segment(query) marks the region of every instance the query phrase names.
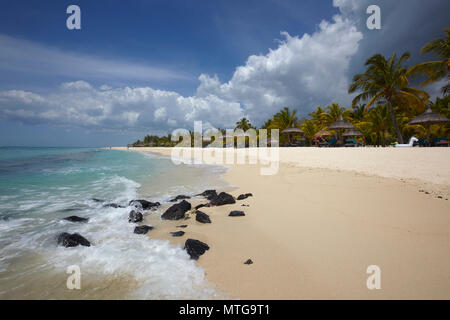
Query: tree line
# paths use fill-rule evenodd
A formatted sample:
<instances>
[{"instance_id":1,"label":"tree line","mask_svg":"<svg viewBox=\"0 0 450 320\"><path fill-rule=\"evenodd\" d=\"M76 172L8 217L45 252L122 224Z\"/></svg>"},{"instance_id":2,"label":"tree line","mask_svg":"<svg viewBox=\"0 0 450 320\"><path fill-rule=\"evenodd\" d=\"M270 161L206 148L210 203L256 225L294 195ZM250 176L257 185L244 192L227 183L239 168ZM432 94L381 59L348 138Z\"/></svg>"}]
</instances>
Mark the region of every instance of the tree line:
<instances>
[{"instance_id":1,"label":"tree line","mask_svg":"<svg viewBox=\"0 0 450 320\"><path fill-rule=\"evenodd\" d=\"M435 112L450 118L450 28L445 28L445 38L432 40L421 49L420 54L433 54L436 59L409 67L405 64L411 56L407 51L398 57L395 53L389 58L377 53L365 62L366 72L355 75L348 90L349 94L356 94L349 109L334 103L324 107L319 106L305 118L297 118L297 110L286 107L275 114L262 125L261 129L277 129L281 131L293 126L303 130L306 143L312 145L316 135L319 131L327 128L341 117L352 124L362 133L365 144L384 146L394 142L403 143L413 135L420 138L425 137L426 133L424 126L408 124L413 118L422 113L429 107ZM143 141L137 140L132 146L150 145L155 146L173 146L170 135L161 137L147 135ZM423 89L427 85L440 81L447 78L446 84L441 88L442 96L430 101L430 94ZM449 124L431 126L431 136L449 138ZM236 129L241 129L245 131L251 128L255 128L247 118L242 118L236 124ZM423 79L419 88L414 88L409 84L416 78ZM286 143L286 138L281 134L280 139L281 144ZM224 134L225 130L219 128Z\"/></svg>"}]
</instances>

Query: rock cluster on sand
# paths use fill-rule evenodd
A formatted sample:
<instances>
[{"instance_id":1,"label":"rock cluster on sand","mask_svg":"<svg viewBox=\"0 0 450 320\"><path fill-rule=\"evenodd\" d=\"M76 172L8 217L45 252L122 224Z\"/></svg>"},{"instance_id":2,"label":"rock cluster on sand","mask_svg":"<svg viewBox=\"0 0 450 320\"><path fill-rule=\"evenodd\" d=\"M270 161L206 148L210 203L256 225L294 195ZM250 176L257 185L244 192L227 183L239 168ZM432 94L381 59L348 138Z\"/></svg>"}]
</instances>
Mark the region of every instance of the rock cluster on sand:
<instances>
[{"instance_id":1,"label":"rock cluster on sand","mask_svg":"<svg viewBox=\"0 0 450 320\"><path fill-rule=\"evenodd\" d=\"M82 236L77 233L71 234L65 232L58 235L57 244L66 247L74 247L79 245L86 246L90 247L90 242Z\"/></svg>"},{"instance_id":2,"label":"rock cluster on sand","mask_svg":"<svg viewBox=\"0 0 450 320\"><path fill-rule=\"evenodd\" d=\"M178 231L174 232L170 232L170 234L174 237L180 237L184 235L186 233L183 231Z\"/></svg>"},{"instance_id":3,"label":"rock cluster on sand","mask_svg":"<svg viewBox=\"0 0 450 320\"><path fill-rule=\"evenodd\" d=\"M161 204L159 202L155 202L155 203L145 200L133 200L129 202L129 206L141 206L143 210L148 210L155 207L157 207Z\"/></svg>"},{"instance_id":4,"label":"rock cluster on sand","mask_svg":"<svg viewBox=\"0 0 450 320\"><path fill-rule=\"evenodd\" d=\"M198 210L196 210L196 221L197 221L201 223L211 223L210 217L206 214L205 213Z\"/></svg>"},{"instance_id":5,"label":"rock cluster on sand","mask_svg":"<svg viewBox=\"0 0 450 320\"><path fill-rule=\"evenodd\" d=\"M229 214L230 217L232 217L245 216L245 213L242 211L231 211Z\"/></svg>"},{"instance_id":6,"label":"rock cluster on sand","mask_svg":"<svg viewBox=\"0 0 450 320\"><path fill-rule=\"evenodd\" d=\"M143 220L143 214L137 211L133 210L129 213L129 220L127 221L135 223L140 222Z\"/></svg>"},{"instance_id":7,"label":"rock cluster on sand","mask_svg":"<svg viewBox=\"0 0 450 320\"><path fill-rule=\"evenodd\" d=\"M199 257L204 254L206 250L209 250L209 246L206 244L198 240L191 239L187 239L185 243L185 249L191 258L191 259L198 260Z\"/></svg>"},{"instance_id":8,"label":"rock cluster on sand","mask_svg":"<svg viewBox=\"0 0 450 320\"><path fill-rule=\"evenodd\" d=\"M237 200L243 200L249 198L247 197L251 197L253 196L252 193L245 193L247 194L242 194L237 197Z\"/></svg>"},{"instance_id":9,"label":"rock cluster on sand","mask_svg":"<svg viewBox=\"0 0 450 320\"><path fill-rule=\"evenodd\" d=\"M125 208L124 206L114 203L109 203L102 206L105 208L109 208L107 207L114 208Z\"/></svg>"},{"instance_id":10,"label":"rock cluster on sand","mask_svg":"<svg viewBox=\"0 0 450 320\"><path fill-rule=\"evenodd\" d=\"M225 192L221 192L220 194L212 198L210 201L211 206L219 206L228 204L232 204L236 203L236 201L233 196Z\"/></svg>"},{"instance_id":11,"label":"rock cluster on sand","mask_svg":"<svg viewBox=\"0 0 450 320\"><path fill-rule=\"evenodd\" d=\"M202 196L209 200L210 200L215 197L217 196L217 194L216 190L205 190L205 191L197 195L198 196Z\"/></svg>"},{"instance_id":12,"label":"rock cluster on sand","mask_svg":"<svg viewBox=\"0 0 450 320\"><path fill-rule=\"evenodd\" d=\"M166 210L161 216L162 219L169 220L177 220L185 218L185 213L191 209L191 204L185 200L180 201L182 202L173 205Z\"/></svg>"},{"instance_id":13,"label":"rock cluster on sand","mask_svg":"<svg viewBox=\"0 0 450 320\"><path fill-rule=\"evenodd\" d=\"M145 234L149 231L153 229L154 227L146 225L141 225L143 226L139 226L135 227L134 232L136 234Z\"/></svg>"},{"instance_id":14,"label":"rock cluster on sand","mask_svg":"<svg viewBox=\"0 0 450 320\"><path fill-rule=\"evenodd\" d=\"M66 217L62 219L72 222L83 222L83 223L88 221L89 220L88 218L84 218L76 216L68 216L70 217Z\"/></svg>"},{"instance_id":15,"label":"rock cluster on sand","mask_svg":"<svg viewBox=\"0 0 450 320\"><path fill-rule=\"evenodd\" d=\"M210 204L208 203L206 204L200 204L196 206L195 205L195 209L199 209L203 207L210 207Z\"/></svg>"},{"instance_id":16,"label":"rock cluster on sand","mask_svg":"<svg viewBox=\"0 0 450 320\"><path fill-rule=\"evenodd\" d=\"M183 195L179 195L174 198L168 201L171 202L175 202L179 200L190 199L191 197L189 196Z\"/></svg>"}]
</instances>

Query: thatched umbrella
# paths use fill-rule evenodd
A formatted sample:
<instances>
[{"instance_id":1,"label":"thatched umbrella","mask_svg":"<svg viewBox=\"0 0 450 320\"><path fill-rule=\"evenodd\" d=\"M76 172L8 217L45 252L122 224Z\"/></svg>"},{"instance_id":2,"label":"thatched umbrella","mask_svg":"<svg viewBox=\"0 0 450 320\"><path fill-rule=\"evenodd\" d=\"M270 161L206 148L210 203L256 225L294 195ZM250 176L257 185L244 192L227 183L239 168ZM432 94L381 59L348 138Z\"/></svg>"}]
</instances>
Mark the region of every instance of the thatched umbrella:
<instances>
[{"instance_id":1,"label":"thatched umbrella","mask_svg":"<svg viewBox=\"0 0 450 320\"><path fill-rule=\"evenodd\" d=\"M294 126L296 125L292 124L293 125L289 128L282 131L282 134L287 134L288 136L288 140L290 143L290 138L292 134L304 134L304 131Z\"/></svg>"},{"instance_id":2,"label":"thatched umbrella","mask_svg":"<svg viewBox=\"0 0 450 320\"><path fill-rule=\"evenodd\" d=\"M347 130L347 131L343 133L343 136L363 136L363 135L359 130L355 129L351 129Z\"/></svg>"},{"instance_id":3,"label":"thatched umbrella","mask_svg":"<svg viewBox=\"0 0 450 320\"><path fill-rule=\"evenodd\" d=\"M340 115L339 120L336 121L327 128L330 130L337 130L341 129L345 130L348 129L355 129L354 125L347 121L343 120L342 115Z\"/></svg>"},{"instance_id":4,"label":"thatched umbrella","mask_svg":"<svg viewBox=\"0 0 450 320\"><path fill-rule=\"evenodd\" d=\"M449 122L450 120L446 117L432 111L430 106L428 106L426 111L409 122L409 125L422 125L426 127L427 133L427 143L429 143L430 131L430 126L436 124L444 124Z\"/></svg>"},{"instance_id":5,"label":"thatched umbrella","mask_svg":"<svg viewBox=\"0 0 450 320\"><path fill-rule=\"evenodd\" d=\"M332 136L332 134L328 131L324 129L321 130L314 135L316 138L319 137L328 136Z\"/></svg>"},{"instance_id":6,"label":"thatched umbrella","mask_svg":"<svg viewBox=\"0 0 450 320\"><path fill-rule=\"evenodd\" d=\"M343 121L342 115L340 115L339 120L336 121L327 128L330 130L343 130L352 129L356 129L353 124L344 120ZM340 136L339 138L341 143L342 143L342 140Z\"/></svg>"},{"instance_id":7,"label":"thatched umbrella","mask_svg":"<svg viewBox=\"0 0 450 320\"><path fill-rule=\"evenodd\" d=\"M327 137L332 136L331 132L324 129L321 130L314 135L315 138L320 137Z\"/></svg>"}]
</instances>

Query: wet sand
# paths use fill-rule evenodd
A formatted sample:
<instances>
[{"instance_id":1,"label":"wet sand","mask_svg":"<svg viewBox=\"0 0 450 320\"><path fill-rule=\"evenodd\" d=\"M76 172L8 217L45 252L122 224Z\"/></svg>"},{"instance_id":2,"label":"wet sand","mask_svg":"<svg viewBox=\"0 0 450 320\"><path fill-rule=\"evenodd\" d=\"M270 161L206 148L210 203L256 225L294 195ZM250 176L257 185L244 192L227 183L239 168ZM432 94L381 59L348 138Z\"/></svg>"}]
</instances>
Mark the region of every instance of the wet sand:
<instances>
[{"instance_id":1,"label":"wet sand","mask_svg":"<svg viewBox=\"0 0 450 320\"><path fill-rule=\"evenodd\" d=\"M169 239L172 243L182 245L187 238L199 239L212 247L197 262L205 269L208 280L233 298L256 299L450 299L450 203L448 199L450 192L450 148L416 148L412 149L376 148L344 149L281 148L278 174L266 176L260 175L260 165L239 164L227 165L230 169L224 178L239 189L230 191L233 196L250 192L254 196L235 204L199 209L211 216L212 224L201 224L192 217L187 220L161 223L157 229L151 231L151 237ZM381 290L369 290L365 284L369 275L365 271L370 264L381 268ZM148 148L148 151L170 155L171 148ZM231 210L245 210L245 217L227 217ZM184 237L172 238L169 231L186 231ZM254 263L250 265L243 264L249 257ZM188 224L186 229L175 228L182 224ZM199 198L191 203L207 203Z\"/></svg>"}]
</instances>

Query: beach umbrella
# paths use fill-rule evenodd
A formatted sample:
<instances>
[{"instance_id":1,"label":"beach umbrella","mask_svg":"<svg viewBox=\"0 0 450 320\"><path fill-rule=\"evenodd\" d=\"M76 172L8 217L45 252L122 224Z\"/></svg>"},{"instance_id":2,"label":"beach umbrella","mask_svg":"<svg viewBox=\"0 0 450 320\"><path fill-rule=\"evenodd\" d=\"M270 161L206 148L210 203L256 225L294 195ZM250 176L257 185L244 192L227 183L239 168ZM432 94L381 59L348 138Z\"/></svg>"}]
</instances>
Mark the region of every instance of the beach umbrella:
<instances>
[{"instance_id":1,"label":"beach umbrella","mask_svg":"<svg viewBox=\"0 0 450 320\"><path fill-rule=\"evenodd\" d=\"M290 142L290 138L291 134L303 134L304 132L304 131L294 126L296 125L292 124L293 125L289 128L282 131L282 134L287 134L289 142Z\"/></svg>"},{"instance_id":2,"label":"beach umbrella","mask_svg":"<svg viewBox=\"0 0 450 320\"><path fill-rule=\"evenodd\" d=\"M332 136L332 134L328 131L324 129L321 130L315 134L316 139L318 137L328 136Z\"/></svg>"},{"instance_id":3,"label":"beach umbrella","mask_svg":"<svg viewBox=\"0 0 450 320\"><path fill-rule=\"evenodd\" d=\"M339 120L336 121L328 127L329 130L333 130L344 129L342 130L351 129L355 129L354 125L347 121L343 120L342 115L340 115Z\"/></svg>"},{"instance_id":4,"label":"beach umbrella","mask_svg":"<svg viewBox=\"0 0 450 320\"><path fill-rule=\"evenodd\" d=\"M340 115L339 120L336 121L327 128L330 130L343 130L352 129L356 129L353 124L344 120L343 121L342 115ZM339 139L342 144L342 140L340 136Z\"/></svg>"},{"instance_id":5,"label":"beach umbrella","mask_svg":"<svg viewBox=\"0 0 450 320\"><path fill-rule=\"evenodd\" d=\"M355 129L351 129L347 130L347 131L343 133L343 136L363 136L363 135L359 130Z\"/></svg>"},{"instance_id":6,"label":"beach umbrella","mask_svg":"<svg viewBox=\"0 0 450 320\"><path fill-rule=\"evenodd\" d=\"M430 106L428 106L426 111L409 122L409 125L422 125L426 127L427 133L427 142L429 143L430 130L430 126L436 124L444 124L449 122L450 120L446 117L432 111Z\"/></svg>"}]
</instances>

